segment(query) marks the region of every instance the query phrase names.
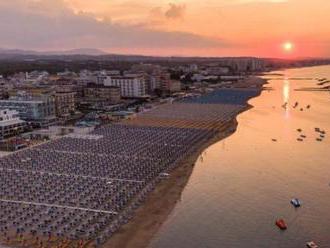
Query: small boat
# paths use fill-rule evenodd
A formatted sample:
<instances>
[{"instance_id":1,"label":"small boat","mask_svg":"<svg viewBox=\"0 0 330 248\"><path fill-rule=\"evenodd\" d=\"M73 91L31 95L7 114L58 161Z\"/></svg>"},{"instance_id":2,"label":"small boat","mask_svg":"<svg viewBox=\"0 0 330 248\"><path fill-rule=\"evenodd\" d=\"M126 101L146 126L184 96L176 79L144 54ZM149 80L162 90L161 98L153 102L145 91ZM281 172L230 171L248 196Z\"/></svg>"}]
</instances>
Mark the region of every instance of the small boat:
<instances>
[{"instance_id":1,"label":"small boat","mask_svg":"<svg viewBox=\"0 0 330 248\"><path fill-rule=\"evenodd\" d=\"M301 203L299 199L295 198L292 198L294 199L290 199L292 200L290 201L293 206L297 208L301 206Z\"/></svg>"},{"instance_id":2,"label":"small boat","mask_svg":"<svg viewBox=\"0 0 330 248\"><path fill-rule=\"evenodd\" d=\"M306 245L307 247L312 248L318 248L318 244L317 246L316 243L313 241L309 241L311 242L307 242Z\"/></svg>"},{"instance_id":3,"label":"small boat","mask_svg":"<svg viewBox=\"0 0 330 248\"><path fill-rule=\"evenodd\" d=\"M279 219L277 220L276 220L275 224L282 230L286 230L287 228L287 226L284 220L283 219Z\"/></svg>"}]
</instances>

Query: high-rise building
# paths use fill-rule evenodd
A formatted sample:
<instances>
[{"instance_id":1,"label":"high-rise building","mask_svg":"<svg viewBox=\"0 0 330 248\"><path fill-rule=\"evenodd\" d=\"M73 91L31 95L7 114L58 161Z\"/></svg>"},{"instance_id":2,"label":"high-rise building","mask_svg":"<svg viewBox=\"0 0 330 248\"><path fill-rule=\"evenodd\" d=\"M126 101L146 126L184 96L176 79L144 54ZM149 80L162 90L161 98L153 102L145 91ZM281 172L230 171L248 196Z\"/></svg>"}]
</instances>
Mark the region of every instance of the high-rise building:
<instances>
[{"instance_id":1,"label":"high-rise building","mask_svg":"<svg viewBox=\"0 0 330 248\"><path fill-rule=\"evenodd\" d=\"M112 76L114 77L108 76L104 81L104 85L107 86L116 86L120 88L121 94L122 97L126 97L131 98L129 97L136 98L145 97L146 95L146 83L144 77L140 75L132 75L128 76Z\"/></svg>"}]
</instances>

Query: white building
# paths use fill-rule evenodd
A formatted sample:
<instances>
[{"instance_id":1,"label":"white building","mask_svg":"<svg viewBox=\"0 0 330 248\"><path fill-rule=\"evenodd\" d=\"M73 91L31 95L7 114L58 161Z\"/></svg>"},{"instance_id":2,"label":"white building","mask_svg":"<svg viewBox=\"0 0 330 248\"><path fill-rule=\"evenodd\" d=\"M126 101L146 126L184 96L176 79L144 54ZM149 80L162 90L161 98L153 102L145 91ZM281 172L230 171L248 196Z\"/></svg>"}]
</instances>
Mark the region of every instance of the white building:
<instances>
[{"instance_id":1,"label":"white building","mask_svg":"<svg viewBox=\"0 0 330 248\"><path fill-rule=\"evenodd\" d=\"M34 71L30 72L26 72L26 81L29 82L33 82L35 81L40 82L44 80L47 80L49 76L49 73L45 71Z\"/></svg>"},{"instance_id":2,"label":"white building","mask_svg":"<svg viewBox=\"0 0 330 248\"><path fill-rule=\"evenodd\" d=\"M14 110L4 109L5 110L0 110L0 140L16 135L23 132L26 125L26 122L22 120L19 118L19 114L18 112Z\"/></svg>"},{"instance_id":3,"label":"white building","mask_svg":"<svg viewBox=\"0 0 330 248\"><path fill-rule=\"evenodd\" d=\"M120 87L122 97L145 97L146 95L146 84L145 80L143 76L137 76L131 75L133 76L107 76L105 80L104 81L104 85L107 86L115 86Z\"/></svg>"},{"instance_id":4,"label":"white building","mask_svg":"<svg viewBox=\"0 0 330 248\"><path fill-rule=\"evenodd\" d=\"M104 85L105 84L105 80L109 77L118 76L120 76L120 71L118 70L102 70L100 71L94 72L94 73L96 76L96 81L95 83L100 85Z\"/></svg>"},{"instance_id":5,"label":"white building","mask_svg":"<svg viewBox=\"0 0 330 248\"><path fill-rule=\"evenodd\" d=\"M98 78L97 74L92 72L88 70L81 70L79 73L79 77L77 78L77 82L81 85L86 85L90 83L97 83Z\"/></svg>"},{"instance_id":6,"label":"white building","mask_svg":"<svg viewBox=\"0 0 330 248\"><path fill-rule=\"evenodd\" d=\"M198 65L196 64L191 64L189 67L189 71L192 72L197 72L198 70Z\"/></svg>"}]
</instances>

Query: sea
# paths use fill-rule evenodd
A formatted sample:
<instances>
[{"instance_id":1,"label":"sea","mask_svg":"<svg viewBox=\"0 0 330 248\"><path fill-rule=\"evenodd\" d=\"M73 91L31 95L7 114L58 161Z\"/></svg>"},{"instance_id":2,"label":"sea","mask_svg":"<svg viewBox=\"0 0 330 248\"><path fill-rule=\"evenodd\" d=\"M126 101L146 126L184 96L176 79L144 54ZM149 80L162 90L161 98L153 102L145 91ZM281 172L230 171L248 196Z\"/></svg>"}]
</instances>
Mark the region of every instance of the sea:
<instances>
[{"instance_id":1,"label":"sea","mask_svg":"<svg viewBox=\"0 0 330 248\"><path fill-rule=\"evenodd\" d=\"M320 87L318 79L323 78L330 79L330 66L317 66L279 71L264 77L270 79L266 90L259 96L248 101L254 107L239 115L237 131L231 136L209 147L200 155L190 179L183 192L180 200L151 242L150 248L222 248L248 248L252 247L277 248L291 248L306 247L306 242L313 241L321 248L330 247L330 91L302 91L300 89ZM275 225L275 221L281 218L286 222L288 228L283 232ZM302 203L301 208L296 208L289 203L292 198L298 198Z\"/></svg>"}]
</instances>

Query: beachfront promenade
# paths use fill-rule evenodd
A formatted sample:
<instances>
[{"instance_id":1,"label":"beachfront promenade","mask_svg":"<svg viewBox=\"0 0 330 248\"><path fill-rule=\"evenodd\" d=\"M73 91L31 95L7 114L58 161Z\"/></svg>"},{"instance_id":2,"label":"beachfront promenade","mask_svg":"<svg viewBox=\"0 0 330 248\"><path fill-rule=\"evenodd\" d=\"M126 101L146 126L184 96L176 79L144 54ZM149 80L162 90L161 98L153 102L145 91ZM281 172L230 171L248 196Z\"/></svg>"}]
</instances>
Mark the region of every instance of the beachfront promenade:
<instances>
[{"instance_id":1,"label":"beachfront promenade","mask_svg":"<svg viewBox=\"0 0 330 248\"><path fill-rule=\"evenodd\" d=\"M48 247L64 247L69 244L75 244L79 247L100 247L124 224L134 216L134 211L142 205L144 200L161 179L160 174L166 172L170 173L175 168L226 127L237 115L247 107L246 101L260 92L256 90L217 90L204 96L162 105L150 111L138 115L135 119L97 129L89 135L68 136L0 158L0 222L1 242L8 246L40 247L44 245Z\"/></svg>"}]
</instances>

